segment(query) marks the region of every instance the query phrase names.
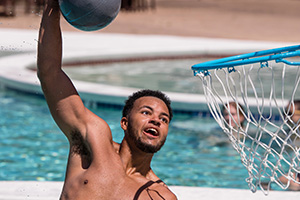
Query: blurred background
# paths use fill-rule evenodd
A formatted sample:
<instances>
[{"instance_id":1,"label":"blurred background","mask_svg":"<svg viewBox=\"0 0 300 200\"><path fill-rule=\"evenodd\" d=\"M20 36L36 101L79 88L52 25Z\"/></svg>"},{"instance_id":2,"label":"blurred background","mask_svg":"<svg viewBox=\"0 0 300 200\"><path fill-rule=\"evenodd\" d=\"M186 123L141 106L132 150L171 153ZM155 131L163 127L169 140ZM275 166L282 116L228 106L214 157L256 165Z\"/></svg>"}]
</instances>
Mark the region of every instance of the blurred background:
<instances>
[{"instance_id":1,"label":"blurred background","mask_svg":"<svg viewBox=\"0 0 300 200\"><path fill-rule=\"evenodd\" d=\"M98 32L145 34L173 35L197 37L224 38L252 40L258 40L288 42L298 42L300 35L300 28L299 24L300 14L299 10L300 4L300 0L122 0L122 10L114 22L110 26ZM38 29L43 5L45 0L0 0L0 28L13 28ZM78 31L63 20L62 26L64 30L73 31Z\"/></svg>"}]
</instances>

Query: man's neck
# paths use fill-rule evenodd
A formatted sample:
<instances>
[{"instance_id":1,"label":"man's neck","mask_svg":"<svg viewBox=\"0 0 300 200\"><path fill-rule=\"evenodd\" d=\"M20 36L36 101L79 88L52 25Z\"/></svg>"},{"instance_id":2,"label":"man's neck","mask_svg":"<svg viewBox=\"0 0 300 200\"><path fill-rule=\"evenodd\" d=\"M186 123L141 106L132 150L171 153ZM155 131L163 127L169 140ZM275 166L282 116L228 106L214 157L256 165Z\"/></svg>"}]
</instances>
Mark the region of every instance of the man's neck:
<instances>
[{"instance_id":1,"label":"man's neck","mask_svg":"<svg viewBox=\"0 0 300 200\"><path fill-rule=\"evenodd\" d=\"M129 175L133 174L138 173L145 177L146 177L150 174L148 173L153 173L150 166L152 160L153 154L144 152L134 146L135 147L130 147L127 141L124 139L121 144L120 147L119 154L123 163L124 168L127 174Z\"/></svg>"}]
</instances>

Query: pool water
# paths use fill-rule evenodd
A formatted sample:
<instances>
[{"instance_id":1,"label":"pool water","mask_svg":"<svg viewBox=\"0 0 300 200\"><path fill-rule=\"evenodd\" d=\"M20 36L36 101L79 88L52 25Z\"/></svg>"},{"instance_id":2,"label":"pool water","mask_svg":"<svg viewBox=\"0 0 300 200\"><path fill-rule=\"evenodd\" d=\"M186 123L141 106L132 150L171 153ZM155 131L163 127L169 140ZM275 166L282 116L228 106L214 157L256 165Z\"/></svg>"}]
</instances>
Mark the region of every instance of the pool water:
<instances>
[{"instance_id":1,"label":"pool water","mask_svg":"<svg viewBox=\"0 0 300 200\"><path fill-rule=\"evenodd\" d=\"M67 161L68 149L68 143L65 137L57 127L50 114L44 98L33 95L24 94L14 91L2 89L0 91L0 103L1 107L0 112L0 180L27 180L50 181L63 181ZM237 188L249 188L244 180L248 176L245 167L241 164L239 156L233 148L225 142L228 139L218 130L217 125L212 118L202 118L195 116L180 114L175 114L174 119L171 124L167 141L161 151L156 154L153 159L152 167L156 174L168 184L173 185L208 187ZM120 142L123 136L119 123L121 115L121 110L106 108L99 108L95 109L89 108L94 112L107 121L112 130L113 136L115 141ZM215 144L221 141L222 145Z\"/></svg>"},{"instance_id":2,"label":"pool water","mask_svg":"<svg viewBox=\"0 0 300 200\"><path fill-rule=\"evenodd\" d=\"M93 65L85 65L64 67L64 69L72 79L81 80L89 82L99 83L112 85L139 88L145 88L173 92L199 94L204 94L201 82L198 77L193 76L193 71L191 70L191 66L197 63L215 59L217 58L208 58L188 59L170 59L154 60L134 62L108 63ZM249 65L244 68L248 75L247 78L251 77L253 85L255 85L256 91L251 88L249 81L245 81L248 83L247 95L250 97L255 97L255 91L259 97L270 95L269 91L273 91L277 97L281 97L282 93L281 89L284 84L284 97L288 100L291 96L292 92L295 88L295 82L296 78L299 74L300 67L290 66L286 67L285 72L285 79L282 81L282 75L283 67L282 63L269 62L269 65L272 66L273 74L269 68L264 68L258 72L260 65L255 65L252 67ZM214 88L220 95L224 95L223 86L217 82L219 81L211 71L212 81ZM240 79L234 78L236 90L240 92ZM224 82L226 76L222 70L218 70L218 77L219 75ZM300 98L300 90L298 87L294 98ZM275 92L269 88L274 84L276 89ZM235 69L242 72L242 67L235 67ZM233 72L232 77L238 76ZM298 61L294 59L293 61Z\"/></svg>"},{"instance_id":3,"label":"pool water","mask_svg":"<svg viewBox=\"0 0 300 200\"><path fill-rule=\"evenodd\" d=\"M201 83L197 77L194 77L190 66L199 62L199 59L163 59L159 60L140 61L132 62L126 62L106 63L95 65L85 65L64 67L64 69L72 79L81 80L88 82L107 84L117 86L121 86L139 88L145 88L154 90L158 90L174 92L199 94L203 93ZM201 59L201 61L208 60L210 59Z\"/></svg>"}]
</instances>

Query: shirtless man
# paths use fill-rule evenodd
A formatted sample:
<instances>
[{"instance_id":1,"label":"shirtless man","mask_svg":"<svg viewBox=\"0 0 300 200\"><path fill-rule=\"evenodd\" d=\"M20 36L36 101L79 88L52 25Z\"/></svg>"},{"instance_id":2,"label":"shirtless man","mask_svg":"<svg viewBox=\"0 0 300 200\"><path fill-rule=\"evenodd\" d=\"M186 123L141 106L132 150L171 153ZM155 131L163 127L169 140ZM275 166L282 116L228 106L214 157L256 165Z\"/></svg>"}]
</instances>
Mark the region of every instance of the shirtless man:
<instances>
[{"instance_id":1,"label":"shirtless man","mask_svg":"<svg viewBox=\"0 0 300 200\"><path fill-rule=\"evenodd\" d=\"M38 48L38 74L45 97L52 115L57 124L68 139L70 145L70 149L65 180L64 185L60 199L83 200L134 200L160 199L172 200L177 198L159 178L155 175L150 166L153 155L157 151L162 147L167 136L169 123L172 118L172 112L169 99L161 93L157 91L146 90L136 93L128 99L123 111L123 116L121 120L121 126L124 131L124 138L120 144L113 142L110 128L106 122L85 107L71 81L61 69L62 51L62 42L60 26L60 14L59 5L57 0L49 0L44 12L40 28Z\"/></svg>"}]
</instances>

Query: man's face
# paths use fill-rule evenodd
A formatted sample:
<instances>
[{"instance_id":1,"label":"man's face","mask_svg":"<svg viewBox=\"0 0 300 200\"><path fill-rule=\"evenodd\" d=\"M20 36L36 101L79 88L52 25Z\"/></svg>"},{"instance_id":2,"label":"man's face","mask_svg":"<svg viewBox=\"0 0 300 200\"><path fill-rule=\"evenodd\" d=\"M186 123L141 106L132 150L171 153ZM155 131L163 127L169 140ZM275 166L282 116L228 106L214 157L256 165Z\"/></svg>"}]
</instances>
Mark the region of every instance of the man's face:
<instances>
[{"instance_id":1,"label":"man's face","mask_svg":"<svg viewBox=\"0 0 300 200\"><path fill-rule=\"evenodd\" d=\"M242 125L241 124L244 120L244 116L242 115L238 115L238 112L235 106L231 105L229 105L229 108L231 116L230 116L228 111L226 110L228 109L224 109L223 114L225 119L228 124L232 124L230 125L234 128L239 128L237 127Z\"/></svg>"},{"instance_id":2,"label":"man's face","mask_svg":"<svg viewBox=\"0 0 300 200\"><path fill-rule=\"evenodd\" d=\"M300 111L297 109L294 110L294 106L291 106L290 109L289 114L292 115L291 117L292 121L296 124L299 123L300 117Z\"/></svg>"},{"instance_id":3,"label":"man's face","mask_svg":"<svg viewBox=\"0 0 300 200\"><path fill-rule=\"evenodd\" d=\"M165 142L167 136L169 124L169 111L167 107L163 101L158 98L154 97L147 96L139 98L135 102L133 108L128 117L126 126L122 127L130 140L134 142L137 147L144 152L149 153L154 153L158 151L162 147Z\"/></svg>"}]
</instances>

